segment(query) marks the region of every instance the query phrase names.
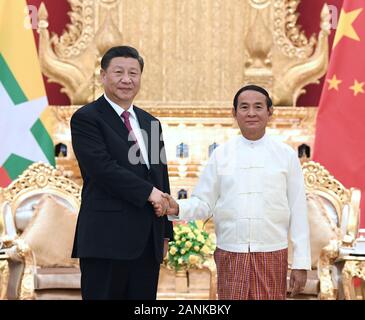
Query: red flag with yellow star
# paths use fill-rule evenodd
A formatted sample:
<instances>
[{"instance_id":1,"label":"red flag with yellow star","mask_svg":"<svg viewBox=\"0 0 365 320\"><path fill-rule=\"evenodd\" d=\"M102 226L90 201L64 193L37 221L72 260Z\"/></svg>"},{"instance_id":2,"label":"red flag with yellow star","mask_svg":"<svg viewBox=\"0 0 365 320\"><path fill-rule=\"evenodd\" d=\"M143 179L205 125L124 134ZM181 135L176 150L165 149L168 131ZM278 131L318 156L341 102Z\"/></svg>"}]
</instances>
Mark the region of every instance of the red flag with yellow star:
<instances>
[{"instance_id":1,"label":"red flag with yellow star","mask_svg":"<svg viewBox=\"0 0 365 320\"><path fill-rule=\"evenodd\" d=\"M347 188L352 187L359 188L362 192L361 209L361 226L365 227L365 0L344 0L335 37L326 80L324 85L317 115L316 132L313 159L319 162Z\"/></svg>"}]
</instances>

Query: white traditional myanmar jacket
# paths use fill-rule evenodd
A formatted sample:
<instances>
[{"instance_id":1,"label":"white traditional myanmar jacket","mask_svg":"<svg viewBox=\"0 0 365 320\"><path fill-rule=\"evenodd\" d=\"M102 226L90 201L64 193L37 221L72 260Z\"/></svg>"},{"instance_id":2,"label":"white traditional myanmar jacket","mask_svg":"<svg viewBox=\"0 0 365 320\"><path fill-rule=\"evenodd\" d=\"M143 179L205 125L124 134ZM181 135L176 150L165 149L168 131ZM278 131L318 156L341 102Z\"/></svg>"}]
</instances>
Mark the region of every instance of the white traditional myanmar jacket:
<instances>
[{"instance_id":1,"label":"white traditional myanmar jacket","mask_svg":"<svg viewBox=\"0 0 365 320\"><path fill-rule=\"evenodd\" d=\"M300 163L296 153L291 147L281 142L274 140L267 135L256 141L250 141L240 135L220 146L213 152L190 198L178 201L180 209L178 217L170 216L170 220L180 219L186 221L200 219L204 220L212 215L214 219L217 239L217 247L227 251L236 252L270 252L288 248L288 235L290 235L293 246L293 260L292 269L311 269L309 230L305 192L304 181Z\"/></svg>"}]
</instances>

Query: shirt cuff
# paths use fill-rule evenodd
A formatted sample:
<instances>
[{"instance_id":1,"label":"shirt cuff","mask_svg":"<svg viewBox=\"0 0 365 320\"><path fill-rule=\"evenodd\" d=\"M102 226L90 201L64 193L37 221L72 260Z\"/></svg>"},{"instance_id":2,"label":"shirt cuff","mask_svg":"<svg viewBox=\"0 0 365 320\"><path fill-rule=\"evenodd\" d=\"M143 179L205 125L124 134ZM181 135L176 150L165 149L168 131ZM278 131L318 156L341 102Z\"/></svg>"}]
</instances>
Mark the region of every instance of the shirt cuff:
<instances>
[{"instance_id":1,"label":"shirt cuff","mask_svg":"<svg viewBox=\"0 0 365 320\"><path fill-rule=\"evenodd\" d=\"M309 258L294 258L293 256L293 262L291 267L292 271L293 269L306 270L311 270L311 259Z\"/></svg>"}]
</instances>

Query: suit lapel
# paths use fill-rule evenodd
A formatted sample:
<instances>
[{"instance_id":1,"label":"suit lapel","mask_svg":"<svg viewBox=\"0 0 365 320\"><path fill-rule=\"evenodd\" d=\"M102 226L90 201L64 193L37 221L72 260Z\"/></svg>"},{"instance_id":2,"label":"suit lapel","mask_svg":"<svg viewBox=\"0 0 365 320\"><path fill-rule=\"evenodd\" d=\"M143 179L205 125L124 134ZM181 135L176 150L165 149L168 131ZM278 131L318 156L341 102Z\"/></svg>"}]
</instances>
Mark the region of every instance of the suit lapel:
<instances>
[{"instance_id":1,"label":"suit lapel","mask_svg":"<svg viewBox=\"0 0 365 320\"><path fill-rule=\"evenodd\" d=\"M132 141L128 141L128 134L129 134L128 130L124 124L122 119L117 114L115 111L103 96L101 96L98 100L99 103L98 108L99 113L100 112L101 116L110 127L129 145L131 145L134 143Z\"/></svg>"},{"instance_id":2,"label":"suit lapel","mask_svg":"<svg viewBox=\"0 0 365 320\"><path fill-rule=\"evenodd\" d=\"M98 108L99 113L100 112L101 116L110 127L129 145L129 147L133 146L134 142L127 139L129 134L128 130L124 124L122 119L117 114L112 107L102 95L98 100L99 103ZM144 114L138 107L134 106L134 110L136 114L141 130L145 145L147 149L149 163L151 163L151 124L147 117ZM144 133L143 132L147 133L147 137Z\"/></svg>"}]
</instances>

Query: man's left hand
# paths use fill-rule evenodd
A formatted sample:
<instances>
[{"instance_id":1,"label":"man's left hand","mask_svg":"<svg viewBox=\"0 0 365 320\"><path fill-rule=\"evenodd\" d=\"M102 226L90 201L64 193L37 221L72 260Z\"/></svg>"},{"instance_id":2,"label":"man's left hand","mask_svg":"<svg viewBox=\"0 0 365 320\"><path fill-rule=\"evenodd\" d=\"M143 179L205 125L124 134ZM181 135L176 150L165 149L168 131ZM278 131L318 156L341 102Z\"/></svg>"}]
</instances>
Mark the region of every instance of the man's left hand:
<instances>
[{"instance_id":1,"label":"man's left hand","mask_svg":"<svg viewBox=\"0 0 365 320\"><path fill-rule=\"evenodd\" d=\"M307 270L304 270L294 269L291 271L290 280L290 285L291 297L293 297L302 291L303 291L307 280Z\"/></svg>"}]
</instances>

